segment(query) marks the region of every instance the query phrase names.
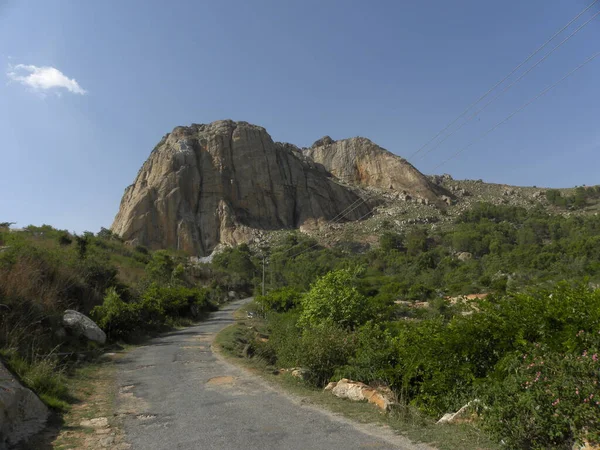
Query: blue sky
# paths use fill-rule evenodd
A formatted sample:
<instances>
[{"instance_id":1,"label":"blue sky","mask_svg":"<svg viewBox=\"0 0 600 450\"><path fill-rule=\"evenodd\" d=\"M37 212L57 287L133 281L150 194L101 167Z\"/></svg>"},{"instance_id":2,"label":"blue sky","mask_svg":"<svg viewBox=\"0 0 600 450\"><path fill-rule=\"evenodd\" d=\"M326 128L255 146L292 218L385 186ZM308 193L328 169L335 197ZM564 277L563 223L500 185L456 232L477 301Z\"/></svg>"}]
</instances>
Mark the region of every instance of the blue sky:
<instances>
[{"instance_id":1,"label":"blue sky","mask_svg":"<svg viewBox=\"0 0 600 450\"><path fill-rule=\"evenodd\" d=\"M336 139L362 135L397 154L408 157L593 0L513 0L498 2L469 0L343 1L152 1L0 0L0 168L0 221L17 221L19 226L45 223L75 231L96 231L111 224L125 189L158 140L175 126L229 118L263 125L275 139L306 146L326 134ZM600 183L600 56L503 126L434 172L491 182L558 187ZM437 165L600 49L600 20L599 16L483 113L423 159L411 161L422 171L431 174ZM580 24L600 10L600 1L581 17Z\"/></svg>"}]
</instances>

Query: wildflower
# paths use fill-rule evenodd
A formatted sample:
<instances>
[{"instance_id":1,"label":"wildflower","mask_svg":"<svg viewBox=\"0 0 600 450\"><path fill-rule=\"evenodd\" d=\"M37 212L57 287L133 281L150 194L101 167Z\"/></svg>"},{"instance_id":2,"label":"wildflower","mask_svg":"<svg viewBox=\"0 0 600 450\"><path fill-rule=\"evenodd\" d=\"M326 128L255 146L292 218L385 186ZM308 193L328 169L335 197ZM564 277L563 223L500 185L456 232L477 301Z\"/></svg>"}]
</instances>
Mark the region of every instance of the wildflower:
<instances>
[{"instance_id":1,"label":"wildflower","mask_svg":"<svg viewBox=\"0 0 600 450\"><path fill-rule=\"evenodd\" d=\"M593 355L592 356L593 361L598 361L598 355L597 353Z\"/></svg>"},{"instance_id":2,"label":"wildflower","mask_svg":"<svg viewBox=\"0 0 600 450\"><path fill-rule=\"evenodd\" d=\"M583 354L582 355L583 357L587 357L587 350L584 350Z\"/></svg>"},{"instance_id":3,"label":"wildflower","mask_svg":"<svg viewBox=\"0 0 600 450\"><path fill-rule=\"evenodd\" d=\"M576 389L576 394L579 395L579 391L580 390Z\"/></svg>"}]
</instances>

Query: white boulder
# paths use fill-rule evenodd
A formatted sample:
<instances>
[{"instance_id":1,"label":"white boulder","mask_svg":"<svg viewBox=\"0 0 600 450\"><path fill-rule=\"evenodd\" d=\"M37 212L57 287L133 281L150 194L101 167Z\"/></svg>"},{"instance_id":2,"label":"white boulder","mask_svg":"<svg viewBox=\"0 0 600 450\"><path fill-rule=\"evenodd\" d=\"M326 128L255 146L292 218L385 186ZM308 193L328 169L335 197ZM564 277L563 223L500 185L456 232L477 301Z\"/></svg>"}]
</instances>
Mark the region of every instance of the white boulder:
<instances>
[{"instance_id":1,"label":"white boulder","mask_svg":"<svg viewBox=\"0 0 600 450\"><path fill-rule=\"evenodd\" d=\"M63 326L71 331L78 336L83 336L89 340L102 344L106 343L106 335L103 330L100 329L96 323L86 316L74 310L66 310L63 316Z\"/></svg>"}]
</instances>

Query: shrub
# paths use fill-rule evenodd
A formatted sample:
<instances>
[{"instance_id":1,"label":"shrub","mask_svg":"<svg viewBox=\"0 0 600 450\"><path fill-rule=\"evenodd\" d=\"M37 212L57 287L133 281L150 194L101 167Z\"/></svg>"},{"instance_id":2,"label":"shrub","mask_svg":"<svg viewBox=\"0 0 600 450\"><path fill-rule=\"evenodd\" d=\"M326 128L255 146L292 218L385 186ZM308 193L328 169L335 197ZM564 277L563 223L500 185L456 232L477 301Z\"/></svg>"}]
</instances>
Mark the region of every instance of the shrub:
<instances>
[{"instance_id":1,"label":"shrub","mask_svg":"<svg viewBox=\"0 0 600 450\"><path fill-rule=\"evenodd\" d=\"M115 288L109 288L106 293L103 304L95 307L91 312L91 316L102 329L106 332L108 337L112 339L126 339L133 333L141 328L142 324L140 314L141 308L139 304L124 302Z\"/></svg>"},{"instance_id":2,"label":"shrub","mask_svg":"<svg viewBox=\"0 0 600 450\"><path fill-rule=\"evenodd\" d=\"M353 353L355 345L355 338L351 331L329 322L324 322L309 327L303 330L300 341L298 343L298 363L303 367L309 369L309 381L318 386L322 386L328 382L334 374L336 369L346 364L349 358Z\"/></svg>"},{"instance_id":3,"label":"shrub","mask_svg":"<svg viewBox=\"0 0 600 450\"><path fill-rule=\"evenodd\" d=\"M371 321L365 324L358 329L355 336L355 350L352 356L350 356L346 365L336 370L336 378L342 378L343 377L362 381L368 383L372 381L384 381L390 385L397 385L397 373L395 369L398 363L398 354L397 343L393 336L384 323L375 323Z\"/></svg>"},{"instance_id":4,"label":"shrub","mask_svg":"<svg viewBox=\"0 0 600 450\"><path fill-rule=\"evenodd\" d=\"M175 263L167 251L161 250L153 253L151 258L146 267L146 272L149 280L163 284L171 282L173 272L175 268Z\"/></svg>"},{"instance_id":5,"label":"shrub","mask_svg":"<svg viewBox=\"0 0 600 450\"><path fill-rule=\"evenodd\" d=\"M268 344L273 349L273 353L276 355L277 363L282 367L292 367L299 364L299 356L300 352L299 343L302 334L297 324L299 312L294 309L285 313L271 313L267 315L270 334Z\"/></svg>"},{"instance_id":6,"label":"shrub","mask_svg":"<svg viewBox=\"0 0 600 450\"><path fill-rule=\"evenodd\" d=\"M208 291L204 290L179 286L160 286L153 283L142 295L140 306L143 309L154 310L158 313L175 318L180 317L189 317L197 315L204 311L213 308L208 299Z\"/></svg>"},{"instance_id":7,"label":"shrub","mask_svg":"<svg viewBox=\"0 0 600 450\"><path fill-rule=\"evenodd\" d=\"M63 233L58 237L58 241L61 246L67 246L71 244L72 243L72 239L69 235L68 233Z\"/></svg>"},{"instance_id":8,"label":"shrub","mask_svg":"<svg viewBox=\"0 0 600 450\"><path fill-rule=\"evenodd\" d=\"M598 377L600 370L600 339L596 331L594 347L586 350L580 354L553 351L549 346L536 344L527 346L524 353L516 352L506 357L497 376L497 381L488 387L484 399L491 407L483 411L484 423L486 428L494 437L505 442L509 448L571 448L574 442L581 444L585 441L600 443L600 388Z\"/></svg>"},{"instance_id":9,"label":"shrub","mask_svg":"<svg viewBox=\"0 0 600 450\"><path fill-rule=\"evenodd\" d=\"M353 328L365 322L369 315L367 298L359 292L355 285L356 273L346 269L332 271L315 282L308 293L302 298L302 312L298 324L303 327L308 326L314 327L325 322L337 324L344 328Z\"/></svg>"},{"instance_id":10,"label":"shrub","mask_svg":"<svg viewBox=\"0 0 600 450\"><path fill-rule=\"evenodd\" d=\"M285 287L271 291L266 296L257 296L255 299L256 303L265 311L285 312L299 305L301 297L300 291L292 287Z\"/></svg>"},{"instance_id":11,"label":"shrub","mask_svg":"<svg viewBox=\"0 0 600 450\"><path fill-rule=\"evenodd\" d=\"M384 232L379 238L380 249L385 252L393 250L404 250L403 240L404 241L403 236L397 233L389 232Z\"/></svg>"}]
</instances>

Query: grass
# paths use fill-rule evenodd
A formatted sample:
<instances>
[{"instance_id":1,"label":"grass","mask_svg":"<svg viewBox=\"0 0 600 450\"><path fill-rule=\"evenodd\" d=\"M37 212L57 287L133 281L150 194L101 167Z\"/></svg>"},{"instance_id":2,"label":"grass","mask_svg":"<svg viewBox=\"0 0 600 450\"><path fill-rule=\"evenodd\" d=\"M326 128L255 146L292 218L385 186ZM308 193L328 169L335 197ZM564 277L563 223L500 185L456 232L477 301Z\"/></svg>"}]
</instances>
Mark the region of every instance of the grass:
<instances>
[{"instance_id":1,"label":"grass","mask_svg":"<svg viewBox=\"0 0 600 450\"><path fill-rule=\"evenodd\" d=\"M251 305L247 305L234 313L236 323L222 330L215 338L215 347L230 361L260 376L273 385L301 399L302 403L309 403L326 409L334 413L342 415L357 422L387 427L415 442L426 443L441 450L453 450L459 448L465 450L493 450L501 448L474 426L470 424L437 425L431 418L425 416L411 406L397 407L387 414L383 413L374 406L365 402L354 402L336 397L330 393L308 385L303 381L288 374L279 374L277 368L269 365L258 357L250 358L242 357L242 351L249 328L260 331L265 322L258 318L248 320L246 314Z\"/></svg>"},{"instance_id":2,"label":"grass","mask_svg":"<svg viewBox=\"0 0 600 450\"><path fill-rule=\"evenodd\" d=\"M64 368L60 367L57 361L53 357L48 357L32 361L28 361L21 357L15 352L8 351L3 351L2 354L8 367L19 377L23 384L38 394L41 400L50 408L57 411L67 411L69 408L69 390L67 384L67 378Z\"/></svg>"}]
</instances>

